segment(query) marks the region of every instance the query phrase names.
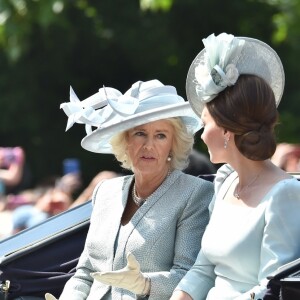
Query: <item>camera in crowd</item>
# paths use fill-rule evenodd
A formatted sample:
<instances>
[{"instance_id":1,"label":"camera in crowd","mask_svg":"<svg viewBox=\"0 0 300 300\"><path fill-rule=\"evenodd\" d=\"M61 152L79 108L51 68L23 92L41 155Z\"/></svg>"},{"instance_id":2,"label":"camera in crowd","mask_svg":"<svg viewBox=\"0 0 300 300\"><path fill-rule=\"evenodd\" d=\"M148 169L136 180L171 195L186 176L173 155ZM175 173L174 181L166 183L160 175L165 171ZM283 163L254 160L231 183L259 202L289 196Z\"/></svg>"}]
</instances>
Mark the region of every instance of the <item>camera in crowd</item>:
<instances>
[{"instance_id":1,"label":"camera in crowd","mask_svg":"<svg viewBox=\"0 0 300 300\"><path fill-rule=\"evenodd\" d=\"M24 157L24 153L22 148L20 147L0 147L0 167L3 168L8 168L11 164L16 163L20 164L23 163Z\"/></svg>"}]
</instances>

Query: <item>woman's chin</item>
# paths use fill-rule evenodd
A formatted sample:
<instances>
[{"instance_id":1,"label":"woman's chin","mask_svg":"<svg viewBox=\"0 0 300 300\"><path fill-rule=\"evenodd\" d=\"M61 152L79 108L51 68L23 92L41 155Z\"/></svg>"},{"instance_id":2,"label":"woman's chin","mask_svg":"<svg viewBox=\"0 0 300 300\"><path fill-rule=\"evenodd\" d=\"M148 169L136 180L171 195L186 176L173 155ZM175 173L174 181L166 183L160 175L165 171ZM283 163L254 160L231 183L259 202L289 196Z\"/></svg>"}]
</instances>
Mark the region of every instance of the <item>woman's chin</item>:
<instances>
[{"instance_id":1,"label":"woman's chin","mask_svg":"<svg viewBox=\"0 0 300 300\"><path fill-rule=\"evenodd\" d=\"M213 160L214 160L214 156L212 155L210 151L208 151L210 161L213 163L214 163Z\"/></svg>"},{"instance_id":2,"label":"woman's chin","mask_svg":"<svg viewBox=\"0 0 300 300\"><path fill-rule=\"evenodd\" d=\"M209 158L212 163L215 164L221 163L218 159L209 152Z\"/></svg>"}]
</instances>

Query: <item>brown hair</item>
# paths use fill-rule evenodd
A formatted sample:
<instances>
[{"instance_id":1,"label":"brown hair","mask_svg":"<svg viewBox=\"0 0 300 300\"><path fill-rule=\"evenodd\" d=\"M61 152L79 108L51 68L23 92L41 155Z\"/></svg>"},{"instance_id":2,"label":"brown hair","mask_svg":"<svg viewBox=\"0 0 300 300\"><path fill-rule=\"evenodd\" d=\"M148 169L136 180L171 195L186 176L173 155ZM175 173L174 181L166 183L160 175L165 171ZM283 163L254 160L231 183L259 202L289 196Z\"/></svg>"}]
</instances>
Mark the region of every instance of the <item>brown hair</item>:
<instances>
[{"instance_id":1,"label":"brown hair","mask_svg":"<svg viewBox=\"0 0 300 300\"><path fill-rule=\"evenodd\" d=\"M256 161L268 159L274 154L276 147L276 141L274 132L274 128L277 123L278 115L274 94L271 88L265 80L255 75L241 75L235 85L227 88L214 99L207 104L207 108L217 125L235 134L234 138L236 146L243 155L248 158Z\"/></svg>"}]
</instances>

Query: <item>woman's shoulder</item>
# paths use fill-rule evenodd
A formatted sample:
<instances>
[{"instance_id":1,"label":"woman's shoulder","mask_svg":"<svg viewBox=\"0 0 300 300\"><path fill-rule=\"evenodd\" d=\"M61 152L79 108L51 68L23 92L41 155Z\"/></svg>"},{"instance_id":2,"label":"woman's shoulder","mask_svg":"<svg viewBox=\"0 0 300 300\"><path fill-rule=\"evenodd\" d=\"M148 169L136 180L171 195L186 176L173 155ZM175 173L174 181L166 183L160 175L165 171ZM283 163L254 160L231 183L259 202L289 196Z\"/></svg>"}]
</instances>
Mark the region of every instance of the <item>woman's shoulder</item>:
<instances>
[{"instance_id":1,"label":"woman's shoulder","mask_svg":"<svg viewBox=\"0 0 300 300\"><path fill-rule=\"evenodd\" d=\"M300 183L296 178L292 177L293 178L286 178L279 181L274 184L270 190L268 194L274 198L276 195L281 196L279 197L285 196L285 198L291 198L291 197L300 199Z\"/></svg>"},{"instance_id":2,"label":"woman's shoulder","mask_svg":"<svg viewBox=\"0 0 300 300\"><path fill-rule=\"evenodd\" d=\"M171 182L171 186L172 193L176 193L176 197L180 203L190 203L190 205L197 207L207 207L211 200L213 196L214 192L214 188L213 183L209 180L203 179L196 176L187 174L180 171L178 171L177 174L178 175L175 180ZM201 199L201 201L198 200Z\"/></svg>"},{"instance_id":3,"label":"woman's shoulder","mask_svg":"<svg viewBox=\"0 0 300 300\"><path fill-rule=\"evenodd\" d=\"M217 170L216 177L217 178L226 178L232 173L236 171L233 168L233 167L228 164L224 164Z\"/></svg>"},{"instance_id":4,"label":"woman's shoulder","mask_svg":"<svg viewBox=\"0 0 300 300\"><path fill-rule=\"evenodd\" d=\"M195 185L211 185L215 177L215 174L208 175L204 176L198 175L198 176L187 174L181 171L176 170L177 174L179 174L178 179L179 179L183 182L186 182L186 184Z\"/></svg>"},{"instance_id":5,"label":"woman's shoulder","mask_svg":"<svg viewBox=\"0 0 300 300\"><path fill-rule=\"evenodd\" d=\"M112 188L115 190L118 188L123 189L124 189L124 186L129 185L130 185L133 177L133 175L126 175L124 176L120 176L113 178L105 179L99 182L96 186L93 193L94 197L100 191L107 190L111 192Z\"/></svg>"},{"instance_id":6,"label":"woman's shoulder","mask_svg":"<svg viewBox=\"0 0 300 300\"><path fill-rule=\"evenodd\" d=\"M216 176L214 181L215 189L216 194L220 189L220 188L223 184L226 179L235 171L229 164L223 164L217 171Z\"/></svg>"},{"instance_id":7,"label":"woman's shoulder","mask_svg":"<svg viewBox=\"0 0 300 300\"><path fill-rule=\"evenodd\" d=\"M111 178L104 179L102 182L108 184L112 184L120 182L125 182L132 179L133 177L133 175L129 174L131 175L122 175Z\"/></svg>"},{"instance_id":8,"label":"woman's shoulder","mask_svg":"<svg viewBox=\"0 0 300 300\"><path fill-rule=\"evenodd\" d=\"M178 181L177 179L174 183L174 187L177 191L178 189L182 195L185 194L185 195L189 194L190 196L188 197L191 202L196 201L194 202L199 202L199 198L203 199L202 200L201 203L210 202L213 196L214 192L214 187L213 183L211 179L205 179L191 175L183 173L180 173L180 176L178 176ZM182 191L190 191L186 193Z\"/></svg>"},{"instance_id":9,"label":"woman's shoulder","mask_svg":"<svg viewBox=\"0 0 300 300\"><path fill-rule=\"evenodd\" d=\"M289 179L285 179L280 181L276 183L266 195L263 202L266 206L266 211L267 215L271 218L277 216L285 216L282 218L289 218L293 223L297 219L298 221L299 217L298 216L300 208L300 182L295 178L291 178Z\"/></svg>"}]
</instances>

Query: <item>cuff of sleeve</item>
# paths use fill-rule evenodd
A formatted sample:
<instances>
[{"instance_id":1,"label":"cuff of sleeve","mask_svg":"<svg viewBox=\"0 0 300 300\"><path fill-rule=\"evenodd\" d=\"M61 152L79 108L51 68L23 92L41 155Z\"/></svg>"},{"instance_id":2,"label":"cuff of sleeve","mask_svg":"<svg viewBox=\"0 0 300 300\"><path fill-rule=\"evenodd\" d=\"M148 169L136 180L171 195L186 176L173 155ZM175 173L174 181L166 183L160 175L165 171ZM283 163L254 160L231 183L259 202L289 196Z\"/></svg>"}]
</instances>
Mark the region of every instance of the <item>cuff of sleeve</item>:
<instances>
[{"instance_id":1,"label":"cuff of sleeve","mask_svg":"<svg viewBox=\"0 0 300 300\"><path fill-rule=\"evenodd\" d=\"M145 283L144 290L143 288L142 294L138 295L136 295L136 299L144 299L149 296L151 287L151 280L149 276L147 275L145 275Z\"/></svg>"}]
</instances>

